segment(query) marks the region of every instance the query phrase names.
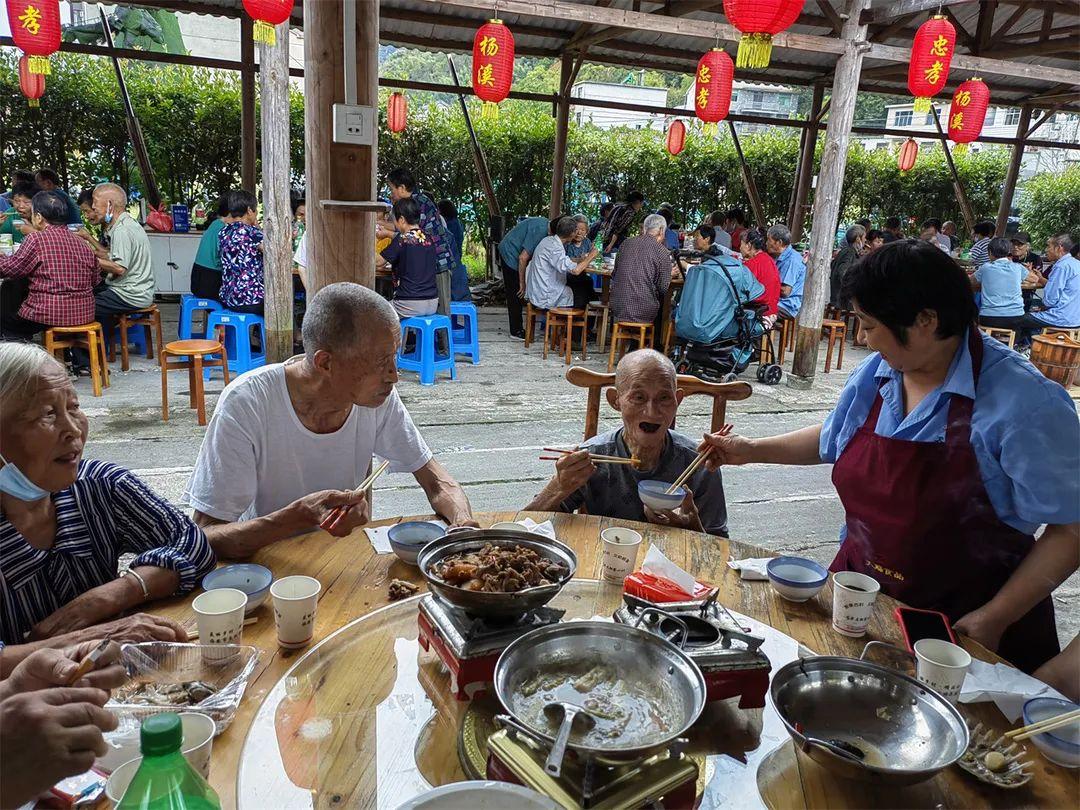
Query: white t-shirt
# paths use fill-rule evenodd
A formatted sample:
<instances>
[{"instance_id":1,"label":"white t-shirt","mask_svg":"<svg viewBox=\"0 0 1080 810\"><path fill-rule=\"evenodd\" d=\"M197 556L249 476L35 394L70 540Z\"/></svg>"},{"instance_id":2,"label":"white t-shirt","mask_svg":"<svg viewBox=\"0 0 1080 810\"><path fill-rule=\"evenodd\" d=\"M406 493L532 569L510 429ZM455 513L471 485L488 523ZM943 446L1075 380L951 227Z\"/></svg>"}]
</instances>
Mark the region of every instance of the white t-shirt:
<instances>
[{"instance_id":1,"label":"white t-shirt","mask_svg":"<svg viewBox=\"0 0 1080 810\"><path fill-rule=\"evenodd\" d=\"M390 462L390 471L415 473L433 457L395 390L379 408L354 407L342 427L331 434L317 434L307 429L296 414L287 390L284 364L271 364L252 370L229 383L220 397L182 501L210 517L229 522L267 515L308 494L327 489L352 490L365 479L374 454Z\"/></svg>"},{"instance_id":2,"label":"white t-shirt","mask_svg":"<svg viewBox=\"0 0 1080 810\"><path fill-rule=\"evenodd\" d=\"M297 265L306 269L307 267L307 232L305 231L301 236L300 240L294 253L293 262Z\"/></svg>"}]
</instances>

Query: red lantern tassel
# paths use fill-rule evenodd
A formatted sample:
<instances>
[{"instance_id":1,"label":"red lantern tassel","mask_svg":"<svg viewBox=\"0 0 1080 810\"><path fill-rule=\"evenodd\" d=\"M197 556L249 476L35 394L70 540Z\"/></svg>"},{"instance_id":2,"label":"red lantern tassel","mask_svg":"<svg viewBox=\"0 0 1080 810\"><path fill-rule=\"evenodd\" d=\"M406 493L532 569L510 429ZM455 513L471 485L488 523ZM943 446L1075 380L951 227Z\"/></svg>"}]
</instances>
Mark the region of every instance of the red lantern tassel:
<instances>
[{"instance_id":1,"label":"red lantern tassel","mask_svg":"<svg viewBox=\"0 0 1080 810\"><path fill-rule=\"evenodd\" d=\"M31 74L48 75L52 75L48 56L29 56L28 61L28 70Z\"/></svg>"},{"instance_id":2,"label":"red lantern tassel","mask_svg":"<svg viewBox=\"0 0 1080 810\"><path fill-rule=\"evenodd\" d=\"M276 27L264 21L256 20L253 27L253 41L263 43L269 46L274 46L276 43Z\"/></svg>"},{"instance_id":3,"label":"red lantern tassel","mask_svg":"<svg viewBox=\"0 0 1080 810\"><path fill-rule=\"evenodd\" d=\"M739 42L736 61L736 66L742 68L763 68L768 66L771 57L772 39L769 33L744 33Z\"/></svg>"}]
</instances>

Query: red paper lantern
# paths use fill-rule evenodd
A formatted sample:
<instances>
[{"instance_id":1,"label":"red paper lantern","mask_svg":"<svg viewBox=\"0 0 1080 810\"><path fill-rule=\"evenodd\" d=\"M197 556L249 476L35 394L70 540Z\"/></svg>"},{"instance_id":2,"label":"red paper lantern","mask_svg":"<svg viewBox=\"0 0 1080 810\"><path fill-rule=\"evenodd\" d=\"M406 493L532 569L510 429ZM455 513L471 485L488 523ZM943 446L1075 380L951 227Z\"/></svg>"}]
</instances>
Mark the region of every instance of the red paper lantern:
<instances>
[{"instance_id":1,"label":"red paper lantern","mask_svg":"<svg viewBox=\"0 0 1080 810\"><path fill-rule=\"evenodd\" d=\"M21 92L28 98L29 107L39 107L39 100L45 92L45 78L43 74L31 73L29 69L29 57L23 55L19 61L19 75Z\"/></svg>"},{"instance_id":2,"label":"red paper lantern","mask_svg":"<svg viewBox=\"0 0 1080 810\"><path fill-rule=\"evenodd\" d=\"M934 16L922 25L916 33L913 44L908 76L908 89L915 97L914 112L927 112L930 107L930 99L944 87L947 81L952 57L955 51L956 31L952 24L943 16Z\"/></svg>"},{"instance_id":3,"label":"red paper lantern","mask_svg":"<svg viewBox=\"0 0 1080 810\"><path fill-rule=\"evenodd\" d=\"M698 118L705 123L704 133L710 136L716 133L716 124L726 118L729 112L734 68L731 58L721 49L714 48L703 55L699 61L695 79L695 112Z\"/></svg>"},{"instance_id":4,"label":"red paper lantern","mask_svg":"<svg viewBox=\"0 0 1080 810\"><path fill-rule=\"evenodd\" d=\"M673 156L677 156L684 149L686 137L686 126L681 120L676 119L669 126L666 137L666 147L668 152Z\"/></svg>"},{"instance_id":5,"label":"red paper lantern","mask_svg":"<svg viewBox=\"0 0 1080 810\"><path fill-rule=\"evenodd\" d=\"M253 30L253 41L264 43L271 46L276 45L276 26L289 19L293 8L293 0L243 0L243 5L248 14L255 22Z\"/></svg>"},{"instance_id":6,"label":"red paper lantern","mask_svg":"<svg viewBox=\"0 0 1080 810\"><path fill-rule=\"evenodd\" d=\"M802 12L805 0L723 0L724 12L735 28L742 32L737 54L736 65L741 68L762 68L769 65L773 36L793 25Z\"/></svg>"},{"instance_id":7,"label":"red paper lantern","mask_svg":"<svg viewBox=\"0 0 1080 810\"><path fill-rule=\"evenodd\" d=\"M981 133L990 97L990 93L986 83L976 76L960 84L954 93L950 107L948 123L948 134L950 139L959 145L967 144L977 139Z\"/></svg>"},{"instance_id":8,"label":"red paper lantern","mask_svg":"<svg viewBox=\"0 0 1080 810\"><path fill-rule=\"evenodd\" d=\"M6 0L8 20L14 42L28 57L28 71L34 74L49 74L50 70L48 57L59 49L61 40L60 21L60 13L58 0Z\"/></svg>"},{"instance_id":9,"label":"red paper lantern","mask_svg":"<svg viewBox=\"0 0 1080 810\"><path fill-rule=\"evenodd\" d=\"M388 127L392 133L396 134L400 133L406 129L407 119L407 100L403 93L395 92L390 95L387 104L387 117Z\"/></svg>"},{"instance_id":10,"label":"red paper lantern","mask_svg":"<svg viewBox=\"0 0 1080 810\"><path fill-rule=\"evenodd\" d=\"M482 116L494 119L498 114L498 104L507 97L512 83L513 75L515 46L512 32L500 20L494 19L481 26L474 35L472 77L474 92L484 103Z\"/></svg>"},{"instance_id":11,"label":"red paper lantern","mask_svg":"<svg viewBox=\"0 0 1080 810\"><path fill-rule=\"evenodd\" d=\"M912 138L908 138L901 147L898 158L898 168L903 173L910 171L914 166L917 159L919 148L918 143Z\"/></svg>"}]
</instances>

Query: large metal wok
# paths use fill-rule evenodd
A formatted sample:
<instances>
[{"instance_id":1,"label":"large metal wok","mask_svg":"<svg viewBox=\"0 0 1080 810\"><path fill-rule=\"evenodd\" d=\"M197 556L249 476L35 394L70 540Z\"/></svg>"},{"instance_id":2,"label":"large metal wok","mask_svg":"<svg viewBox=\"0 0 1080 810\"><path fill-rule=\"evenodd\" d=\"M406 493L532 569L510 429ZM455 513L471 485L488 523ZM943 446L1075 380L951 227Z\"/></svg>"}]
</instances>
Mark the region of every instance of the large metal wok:
<instances>
[{"instance_id":1,"label":"large metal wok","mask_svg":"<svg viewBox=\"0 0 1080 810\"><path fill-rule=\"evenodd\" d=\"M561 671L574 662L600 660L614 668L620 677L632 683L637 680L647 683L663 682L664 705L654 707L657 713L669 720L668 730L647 739L621 740L617 737L601 744L583 745L571 739L567 747L584 757L605 764L617 764L639 761L672 745L696 722L704 707L706 690L704 678L698 666L678 647L651 632L628 625L601 621L573 621L540 628L517 639L501 655L494 670L495 692L509 715L498 718L501 723L547 747L555 743L552 727L536 725L520 708L526 700L522 687L537 674Z\"/></svg>"},{"instance_id":2,"label":"large metal wok","mask_svg":"<svg viewBox=\"0 0 1080 810\"><path fill-rule=\"evenodd\" d=\"M425 546L418 555L417 564L431 591L436 597L475 616L502 618L511 618L547 604L575 574L578 560L574 551L562 543L523 529L519 531L507 529L463 529L455 530ZM480 550L486 544L501 546L526 546L548 559L565 564L568 570L564 577L552 585L530 588L516 592L491 592L471 591L445 582L430 572L431 567L450 555Z\"/></svg>"},{"instance_id":3,"label":"large metal wok","mask_svg":"<svg viewBox=\"0 0 1080 810\"><path fill-rule=\"evenodd\" d=\"M841 775L868 782L903 785L925 781L961 758L969 743L968 729L960 713L943 697L914 678L892 668L864 660L868 649L883 642L870 642L859 659L835 656L810 657L789 663L776 673L771 684L771 700L796 745L822 766Z\"/></svg>"}]
</instances>

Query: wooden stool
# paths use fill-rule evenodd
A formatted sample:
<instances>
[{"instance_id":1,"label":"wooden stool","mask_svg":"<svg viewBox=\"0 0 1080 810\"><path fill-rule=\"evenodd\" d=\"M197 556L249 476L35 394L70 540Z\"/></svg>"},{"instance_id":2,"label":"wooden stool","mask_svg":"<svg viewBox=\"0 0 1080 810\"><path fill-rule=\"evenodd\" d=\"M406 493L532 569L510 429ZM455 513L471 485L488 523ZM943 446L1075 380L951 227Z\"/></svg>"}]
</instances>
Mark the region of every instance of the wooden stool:
<instances>
[{"instance_id":1,"label":"wooden stool","mask_svg":"<svg viewBox=\"0 0 1080 810\"><path fill-rule=\"evenodd\" d=\"M533 341L534 337L536 319L541 315L546 315L547 310L533 306L530 302L526 302L526 309L525 332L525 347L528 348Z\"/></svg>"},{"instance_id":2,"label":"wooden stool","mask_svg":"<svg viewBox=\"0 0 1080 810\"><path fill-rule=\"evenodd\" d=\"M796 319L786 315L780 314L774 327L779 326L779 336L778 349L775 362L782 365L784 361L785 352L788 350L794 350L795 346L796 324Z\"/></svg>"},{"instance_id":3,"label":"wooden stool","mask_svg":"<svg viewBox=\"0 0 1080 810\"><path fill-rule=\"evenodd\" d=\"M63 364L63 348L83 348L88 351L93 392L96 398L102 396L102 387L110 387L109 371L106 359L106 349L101 324L96 321L85 325L66 327L51 327L44 332L44 348Z\"/></svg>"},{"instance_id":4,"label":"wooden stool","mask_svg":"<svg viewBox=\"0 0 1080 810\"><path fill-rule=\"evenodd\" d=\"M1004 328L980 326L979 330L985 334L1007 345L1010 349L1014 348L1016 333L1014 330Z\"/></svg>"},{"instance_id":5,"label":"wooden stool","mask_svg":"<svg viewBox=\"0 0 1080 810\"><path fill-rule=\"evenodd\" d=\"M636 340L639 344L639 348L650 348L653 342L654 327L652 323L628 322L616 322L614 325L611 340L608 368L608 373L614 370L619 341Z\"/></svg>"},{"instance_id":6,"label":"wooden stool","mask_svg":"<svg viewBox=\"0 0 1080 810\"><path fill-rule=\"evenodd\" d=\"M161 347L163 343L160 313L156 305L151 306L118 316L119 338L121 350L121 366L123 371L129 371L128 328L145 328L145 355L147 359L156 359L155 346ZM109 345L109 361L113 362L115 358L115 345Z\"/></svg>"},{"instance_id":7,"label":"wooden stool","mask_svg":"<svg viewBox=\"0 0 1080 810\"><path fill-rule=\"evenodd\" d=\"M190 396L190 406L197 411L199 425L207 425L205 407L203 381L203 369L221 367L225 384L229 384L229 376L227 355L223 344L217 340L191 339L170 342L161 349L159 359L161 373L163 421L169 421L167 372L171 370L187 369L189 374ZM217 359L207 356L220 355Z\"/></svg>"},{"instance_id":8,"label":"wooden stool","mask_svg":"<svg viewBox=\"0 0 1080 810\"><path fill-rule=\"evenodd\" d=\"M587 310L568 308L552 308L547 311L547 319L545 325L543 358L546 358L549 346L556 336L558 330L565 329L564 342L565 365L570 365L572 358L572 329L579 326L582 330L581 347L582 361L587 359L586 349L587 335ZM559 318L564 318L565 322L560 322Z\"/></svg>"},{"instance_id":9,"label":"wooden stool","mask_svg":"<svg viewBox=\"0 0 1080 810\"><path fill-rule=\"evenodd\" d=\"M843 320L824 320L822 324L822 336L829 340L826 359L824 373L830 373L831 361L833 352L834 344L839 341L839 348L836 369L841 370L846 330L846 326Z\"/></svg>"},{"instance_id":10,"label":"wooden stool","mask_svg":"<svg viewBox=\"0 0 1080 810\"><path fill-rule=\"evenodd\" d=\"M1059 334L1063 334L1070 338L1071 340L1080 342L1080 328L1045 327L1041 333L1045 336L1051 336Z\"/></svg>"},{"instance_id":11,"label":"wooden stool","mask_svg":"<svg viewBox=\"0 0 1080 810\"><path fill-rule=\"evenodd\" d=\"M609 320L610 308L608 304L591 302L587 305L586 318L595 318L599 321L596 332L598 349L602 352L606 344L609 325Z\"/></svg>"},{"instance_id":12,"label":"wooden stool","mask_svg":"<svg viewBox=\"0 0 1080 810\"><path fill-rule=\"evenodd\" d=\"M663 352L665 355L669 355L671 344L675 334L675 323L673 319L669 320L665 328L663 346Z\"/></svg>"}]
</instances>

